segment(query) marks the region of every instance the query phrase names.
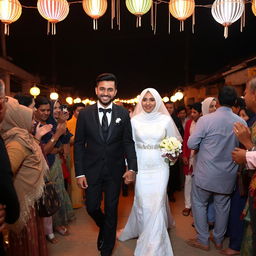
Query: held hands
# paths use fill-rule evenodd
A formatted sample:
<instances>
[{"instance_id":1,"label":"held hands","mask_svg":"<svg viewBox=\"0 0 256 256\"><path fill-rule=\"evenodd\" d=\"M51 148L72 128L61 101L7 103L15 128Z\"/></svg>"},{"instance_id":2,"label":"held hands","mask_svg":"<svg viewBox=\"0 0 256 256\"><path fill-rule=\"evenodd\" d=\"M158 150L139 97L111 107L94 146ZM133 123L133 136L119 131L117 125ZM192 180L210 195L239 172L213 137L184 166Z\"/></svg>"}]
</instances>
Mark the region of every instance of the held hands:
<instances>
[{"instance_id":1,"label":"held hands","mask_svg":"<svg viewBox=\"0 0 256 256\"><path fill-rule=\"evenodd\" d=\"M238 148L237 149L236 147L232 153L232 158L235 163L240 164L246 163L246 150Z\"/></svg>"},{"instance_id":2,"label":"held hands","mask_svg":"<svg viewBox=\"0 0 256 256\"><path fill-rule=\"evenodd\" d=\"M125 185L126 184L129 184L135 181L135 172L130 170L127 170L124 174L123 176L124 180Z\"/></svg>"},{"instance_id":3,"label":"held hands","mask_svg":"<svg viewBox=\"0 0 256 256\"><path fill-rule=\"evenodd\" d=\"M5 206L1 204L0 205L0 232L2 232L5 227L5 217L6 213L5 210Z\"/></svg>"},{"instance_id":4,"label":"held hands","mask_svg":"<svg viewBox=\"0 0 256 256\"><path fill-rule=\"evenodd\" d=\"M251 141L251 133L249 128L242 124L238 122L239 123L235 123L234 126L233 130L239 141L241 143L248 149L252 147L253 145Z\"/></svg>"},{"instance_id":5,"label":"held hands","mask_svg":"<svg viewBox=\"0 0 256 256\"><path fill-rule=\"evenodd\" d=\"M88 185L87 180L85 176L77 178L77 184L80 188L85 189L89 188L88 187Z\"/></svg>"}]
</instances>

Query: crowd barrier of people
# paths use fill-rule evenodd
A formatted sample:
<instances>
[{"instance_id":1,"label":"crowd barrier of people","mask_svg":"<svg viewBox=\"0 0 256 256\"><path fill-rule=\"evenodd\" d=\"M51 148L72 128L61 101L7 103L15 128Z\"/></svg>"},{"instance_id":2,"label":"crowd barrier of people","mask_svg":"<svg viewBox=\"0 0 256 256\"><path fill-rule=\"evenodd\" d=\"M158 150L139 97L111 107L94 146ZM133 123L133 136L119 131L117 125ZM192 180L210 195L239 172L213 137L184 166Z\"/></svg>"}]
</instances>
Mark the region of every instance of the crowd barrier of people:
<instances>
[{"instance_id":1,"label":"crowd barrier of people","mask_svg":"<svg viewBox=\"0 0 256 256\"><path fill-rule=\"evenodd\" d=\"M185 242L189 245L200 250L209 251L211 242L222 255L256 256L256 78L251 79L246 86L244 97L239 97L234 88L225 85L221 88L217 97L207 97L201 102L196 102L187 106L180 105L176 109L174 103L168 102L164 104L160 95L154 88L148 88L142 91L136 106L117 104L113 102L117 92L117 80L114 74L106 73L97 76L95 90L98 102L90 107L80 103L70 106L39 96L35 99L30 96L20 94L10 97L5 95L5 83L0 79L0 255L15 256L48 256L47 243L58 243L55 233L65 236L71 235L69 225L75 218L74 209L85 207L99 229L97 247L101 256L111 256L117 239L121 241L137 238L134 256L164 256L181 255L173 250L168 231L174 224L168 201L175 203L175 192L184 190L184 208L180 215L193 217L193 225L198 235ZM124 197L128 195L128 184L135 182L134 200L130 215L124 228L117 231L117 209L121 190ZM165 137L175 137L181 142L183 151L171 167L162 156L159 145ZM44 202L49 187L56 192L56 201L49 205ZM55 206L54 212L47 214L39 207L52 208ZM229 238L228 248L223 248L224 238ZM104 210L100 209L104 197Z\"/></svg>"}]
</instances>

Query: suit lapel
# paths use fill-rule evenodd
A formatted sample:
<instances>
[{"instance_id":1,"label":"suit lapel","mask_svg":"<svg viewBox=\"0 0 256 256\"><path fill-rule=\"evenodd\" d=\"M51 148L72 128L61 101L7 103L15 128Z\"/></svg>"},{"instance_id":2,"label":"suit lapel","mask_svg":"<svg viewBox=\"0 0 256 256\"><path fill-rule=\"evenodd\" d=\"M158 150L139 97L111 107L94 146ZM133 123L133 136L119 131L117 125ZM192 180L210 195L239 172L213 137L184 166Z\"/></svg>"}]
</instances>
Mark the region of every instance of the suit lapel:
<instances>
[{"instance_id":1,"label":"suit lapel","mask_svg":"<svg viewBox=\"0 0 256 256\"><path fill-rule=\"evenodd\" d=\"M111 121L108 131L107 143L108 142L110 138L113 131L114 125L115 125L115 121L117 117L117 108L115 104L113 102L112 109L112 114Z\"/></svg>"},{"instance_id":2,"label":"suit lapel","mask_svg":"<svg viewBox=\"0 0 256 256\"><path fill-rule=\"evenodd\" d=\"M104 141L103 135L99 119L98 110L97 104L95 104L94 107L93 115L96 126L98 129L100 136L101 140Z\"/></svg>"}]
</instances>

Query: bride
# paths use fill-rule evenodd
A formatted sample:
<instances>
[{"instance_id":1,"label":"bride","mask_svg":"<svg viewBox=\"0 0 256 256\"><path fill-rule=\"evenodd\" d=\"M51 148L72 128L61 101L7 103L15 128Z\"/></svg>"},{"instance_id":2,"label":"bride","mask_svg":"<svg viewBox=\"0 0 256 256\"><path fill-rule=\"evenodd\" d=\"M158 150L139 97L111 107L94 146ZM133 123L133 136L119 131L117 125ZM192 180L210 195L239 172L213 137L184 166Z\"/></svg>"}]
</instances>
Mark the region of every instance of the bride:
<instances>
[{"instance_id":1,"label":"bride","mask_svg":"<svg viewBox=\"0 0 256 256\"><path fill-rule=\"evenodd\" d=\"M163 103L160 94L154 89L148 88L142 91L139 101L132 116L131 120L137 156L138 166L138 173L136 179L134 203L127 223L124 229L118 238L121 242L138 237L136 248L134 254L136 256L173 256L172 248L167 230L167 228L174 224L171 216L166 192L169 175L169 167L162 156L159 146L160 142L166 137L174 136L181 141L181 137L173 121Z\"/></svg>"}]
</instances>

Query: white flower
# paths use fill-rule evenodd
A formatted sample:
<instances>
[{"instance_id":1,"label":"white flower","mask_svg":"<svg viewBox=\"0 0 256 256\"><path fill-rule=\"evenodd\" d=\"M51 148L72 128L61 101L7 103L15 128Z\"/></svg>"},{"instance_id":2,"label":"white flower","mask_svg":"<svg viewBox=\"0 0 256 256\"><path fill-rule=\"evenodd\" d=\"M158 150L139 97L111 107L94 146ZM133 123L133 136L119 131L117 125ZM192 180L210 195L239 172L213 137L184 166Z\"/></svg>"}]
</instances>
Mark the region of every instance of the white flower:
<instances>
[{"instance_id":1,"label":"white flower","mask_svg":"<svg viewBox=\"0 0 256 256\"><path fill-rule=\"evenodd\" d=\"M116 118L115 123L118 124L121 122L121 118Z\"/></svg>"},{"instance_id":2,"label":"white flower","mask_svg":"<svg viewBox=\"0 0 256 256\"><path fill-rule=\"evenodd\" d=\"M177 159L179 155L182 151L182 145L180 141L175 137L168 137L164 139L163 139L160 144L160 147L163 154L162 156L169 160L170 165L173 165ZM170 157L171 155L172 159Z\"/></svg>"}]
</instances>

